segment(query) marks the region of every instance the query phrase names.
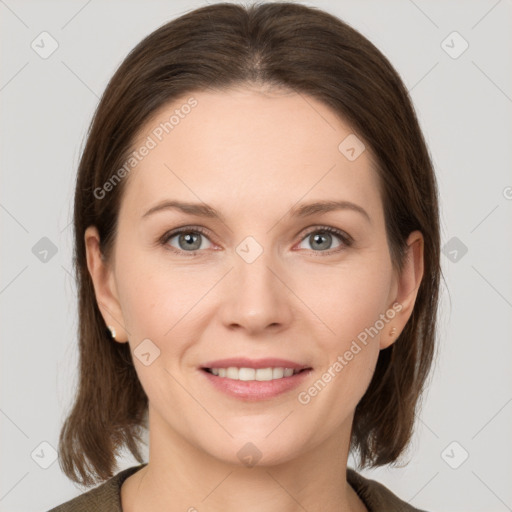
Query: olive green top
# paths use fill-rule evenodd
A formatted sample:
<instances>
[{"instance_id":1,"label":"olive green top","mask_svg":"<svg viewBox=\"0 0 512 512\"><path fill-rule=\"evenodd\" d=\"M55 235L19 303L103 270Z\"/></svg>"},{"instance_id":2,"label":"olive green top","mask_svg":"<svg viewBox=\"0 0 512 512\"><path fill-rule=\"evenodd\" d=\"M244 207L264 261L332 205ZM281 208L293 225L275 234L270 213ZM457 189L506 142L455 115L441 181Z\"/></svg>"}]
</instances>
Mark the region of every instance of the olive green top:
<instances>
[{"instance_id":1,"label":"olive green top","mask_svg":"<svg viewBox=\"0 0 512 512\"><path fill-rule=\"evenodd\" d=\"M124 480L147 464L146 463L131 467L120 472L108 480L96 487L52 509L47 512L122 512L120 493L121 486ZM415 508L399 498L383 485L373 480L365 478L351 468L347 468L347 480L366 506L369 512L426 512Z\"/></svg>"}]
</instances>

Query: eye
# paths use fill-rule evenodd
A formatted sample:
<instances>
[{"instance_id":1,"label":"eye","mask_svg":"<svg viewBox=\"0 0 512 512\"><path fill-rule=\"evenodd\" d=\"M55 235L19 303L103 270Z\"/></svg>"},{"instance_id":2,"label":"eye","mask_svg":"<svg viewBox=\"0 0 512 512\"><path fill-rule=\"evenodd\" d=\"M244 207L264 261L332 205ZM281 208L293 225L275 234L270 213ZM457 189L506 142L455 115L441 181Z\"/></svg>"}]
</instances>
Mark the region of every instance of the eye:
<instances>
[{"instance_id":1,"label":"eye","mask_svg":"<svg viewBox=\"0 0 512 512\"><path fill-rule=\"evenodd\" d=\"M309 242L313 248L314 252L324 252L328 253L337 252L351 245L353 241L351 237L342 231L328 226L324 226L322 227L316 227L308 232L303 240ZM341 243L332 250L331 250L333 235L342 241ZM320 249L320 251L314 249Z\"/></svg>"},{"instance_id":2,"label":"eye","mask_svg":"<svg viewBox=\"0 0 512 512\"><path fill-rule=\"evenodd\" d=\"M161 241L162 245L170 245L172 250L179 253L187 252L193 256L196 251L208 248L204 246L203 241L204 239L209 240L206 236L205 231L199 227L184 227L165 234ZM169 242L175 239L177 246Z\"/></svg>"}]
</instances>

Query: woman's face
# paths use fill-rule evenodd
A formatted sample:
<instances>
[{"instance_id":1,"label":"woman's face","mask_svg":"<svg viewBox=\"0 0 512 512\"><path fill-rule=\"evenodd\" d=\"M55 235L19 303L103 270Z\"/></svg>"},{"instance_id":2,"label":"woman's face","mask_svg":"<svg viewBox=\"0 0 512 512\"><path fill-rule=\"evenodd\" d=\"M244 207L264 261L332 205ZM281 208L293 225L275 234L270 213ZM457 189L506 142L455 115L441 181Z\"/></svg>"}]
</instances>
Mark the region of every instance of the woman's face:
<instances>
[{"instance_id":1,"label":"woman's face","mask_svg":"<svg viewBox=\"0 0 512 512\"><path fill-rule=\"evenodd\" d=\"M116 328L118 342L129 341L136 370L150 403L150 431L154 439L177 439L218 459L239 464L250 460L273 464L294 458L339 435L348 440L354 410L370 382L380 350L395 341L410 315L421 276L421 235L415 233L409 240L413 257L401 276L394 274L386 237L383 211L376 172L371 166L369 150L362 147L349 126L336 117L330 109L309 96L292 93L264 93L245 88L232 91L191 94L161 110L142 130L133 150L148 147L129 176L120 211L117 237L111 266L103 268L98 257L94 228L87 229L88 260L101 310L107 324ZM343 204L333 208L310 206L326 202ZM305 369L292 376L279 368ZM164 206L170 202L188 203L182 208Z\"/></svg>"}]
</instances>

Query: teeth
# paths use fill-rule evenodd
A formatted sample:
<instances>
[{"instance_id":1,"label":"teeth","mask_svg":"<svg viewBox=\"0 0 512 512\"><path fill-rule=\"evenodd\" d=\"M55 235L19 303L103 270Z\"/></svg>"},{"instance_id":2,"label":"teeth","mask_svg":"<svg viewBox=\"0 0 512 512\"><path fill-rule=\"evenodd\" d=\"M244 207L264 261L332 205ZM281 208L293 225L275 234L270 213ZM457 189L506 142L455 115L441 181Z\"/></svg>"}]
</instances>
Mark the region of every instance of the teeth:
<instances>
[{"instance_id":1,"label":"teeth","mask_svg":"<svg viewBox=\"0 0 512 512\"><path fill-rule=\"evenodd\" d=\"M264 368L256 370L255 375L255 380L262 381L269 381L273 379L273 372L272 368Z\"/></svg>"},{"instance_id":2,"label":"teeth","mask_svg":"<svg viewBox=\"0 0 512 512\"><path fill-rule=\"evenodd\" d=\"M284 374L284 368L273 368L272 373L273 380L274 379L276 379L283 378Z\"/></svg>"},{"instance_id":3,"label":"teeth","mask_svg":"<svg viewBox=\"0 0 512 512\"><path fill-rule=\"evenodd\" d=\"M244 381L246 381L255 380L256 370L251 368L242 368L238 369L238 379ZM235 375L234 371L231 375Z\"/></svg>"},{"instance_id":4,"label":"teeth","mask_svg":"<svg viewBox=\"0 0 512 512\"><path fill-rule=\"evenodd\" d=\"M290 377L294 374L299 373L300 370L295 370L291 368L281 368L283 367L271 368L273 367L259 369L247 368L227 367L229 368L213 368L209 369L213 375L214 375L235 380L248 381L268 381L285 377Z\"/></svg>"}]
</instances>

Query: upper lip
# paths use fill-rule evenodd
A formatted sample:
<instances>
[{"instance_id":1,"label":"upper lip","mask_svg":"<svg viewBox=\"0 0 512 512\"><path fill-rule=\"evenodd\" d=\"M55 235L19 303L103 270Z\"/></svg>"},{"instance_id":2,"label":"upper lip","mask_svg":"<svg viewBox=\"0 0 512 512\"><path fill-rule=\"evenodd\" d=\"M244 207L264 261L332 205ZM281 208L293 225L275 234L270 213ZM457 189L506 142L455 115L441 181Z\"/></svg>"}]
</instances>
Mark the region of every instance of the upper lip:
<instances>
[{"instance_id":1,"label":"upper lip","mask_svg":"<svg viewBox=\"0 0 512 512\"><path fill-rule=\"evenodd\" d=\"M259 369L272 367L281 368L291 368L295 370L310 368L308 365L302 364L292 361L283 359L275 358L251 359L241 357L243 358L229 358L207 362L201 366L204 368L226 368L230 367Z\"/></svg>"}]
</instances>

